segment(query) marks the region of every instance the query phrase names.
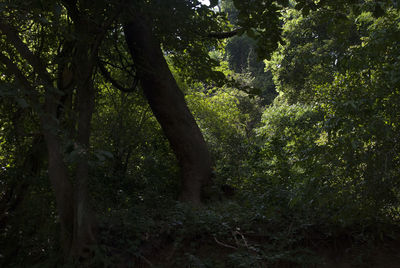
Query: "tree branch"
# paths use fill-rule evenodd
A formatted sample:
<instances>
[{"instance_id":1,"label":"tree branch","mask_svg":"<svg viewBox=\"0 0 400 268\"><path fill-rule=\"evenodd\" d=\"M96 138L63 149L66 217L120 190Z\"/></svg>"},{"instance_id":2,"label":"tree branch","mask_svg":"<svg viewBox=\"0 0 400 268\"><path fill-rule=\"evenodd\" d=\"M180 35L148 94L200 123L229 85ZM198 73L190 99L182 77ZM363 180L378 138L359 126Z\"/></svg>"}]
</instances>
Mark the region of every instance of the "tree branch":
<instances>
[{"instance_id":1,"label":"tree branch","mask_svg":"<svg viewBox=\"0 0 400 268\"><path fill-rule=\"evenodd\" d=\"M2 53L0 53L0 62L4 64L6 68L5 72L9 74L10 75L14 75L16 80L28 91L32 93L30 95L31 97L33 102L38 102L38 95L36 90L20 70L16 64L14 63L7 57Z\"/></svg>"},{"instance_id":2,"label":"tree branch","mask_svg":"<svg viewBox=\"0 0 400 268\"><path fill-rule=\"evenodd\" d=\"M65 7L66 8L69 15L72 19L72 20L76 22L80 17L80 13L76 5L77 5L77 0L63 0L62 2Z\"/></svg>"},{"instance_id":3,"label":"tree branch","mask_svg":"<svg viewBox=\"0 0 400 268\"><path fill-rule=\"evenodd\" d=\"M216 236L214 234L214 239L216 243L220 245L228 248L235 249L235 250L238 249L237 247L226 244L221 242L217 240Z\"/></svg>"},{"instance_id":4,"label":"tree branch","mask_svg":"<svg viewBox=\"0 0 400 268\"><path fill-rule=\"evenodd\" d=\"M16 30L9 25L5 23L0 19L0 32L5 35L10 43L14 46L24 59L28 61L28 63L32 66L39 77L45 84L50 85L52 84L52 80L50 75L47 71L45 67L42 63L40 58L31 51L27 46L20 38Z\"/></svg>"},{"instance_id":5,"label":"tree branch","mask_svg":"<svg viewBox=\"0 0 400 268\"><path fill-rule=\"evenodd\" d=\"M98 65L101 73L104 78L108 81L116 88L123 92L133 92L135 89L138 83L138 80L135 76L134 80L133 85L129 88L124 87L118 83L118 81L112 78L111 75L100 60L98 60Z\"/></svg>"},{"instance_id":6,"label":"tree branch","mask_svg":"<svg viewBox=\"0 0 400 268\"><path fill-rule=\"evenodd\" d=\"M207 37L220 39L224 39L232 37L238 35L238 34L241 29L242 28L240 28L227 32L226 32L209 33L207 36Z\"/></svg>"}]
</instances>

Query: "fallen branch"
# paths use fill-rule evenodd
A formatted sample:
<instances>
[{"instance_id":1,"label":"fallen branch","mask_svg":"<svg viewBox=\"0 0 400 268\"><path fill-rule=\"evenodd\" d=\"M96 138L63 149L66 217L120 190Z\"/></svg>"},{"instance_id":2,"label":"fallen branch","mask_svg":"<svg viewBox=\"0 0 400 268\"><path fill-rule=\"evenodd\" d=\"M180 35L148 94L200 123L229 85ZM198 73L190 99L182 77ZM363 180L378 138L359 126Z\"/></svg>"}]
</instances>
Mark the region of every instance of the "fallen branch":
<instances>
[{"instance_id":1,"label":"fallen branch","mask_svg":"<svg viewBox=\"0 0 400 268\"><path fill-rule=\"evenodd\" d=\"M235 249L235 250L239 248L226 244L221 242L217 240L216 236L214 234L214 239L216 243L220 245L228 248Z\"/></svg>"}]
</instances>

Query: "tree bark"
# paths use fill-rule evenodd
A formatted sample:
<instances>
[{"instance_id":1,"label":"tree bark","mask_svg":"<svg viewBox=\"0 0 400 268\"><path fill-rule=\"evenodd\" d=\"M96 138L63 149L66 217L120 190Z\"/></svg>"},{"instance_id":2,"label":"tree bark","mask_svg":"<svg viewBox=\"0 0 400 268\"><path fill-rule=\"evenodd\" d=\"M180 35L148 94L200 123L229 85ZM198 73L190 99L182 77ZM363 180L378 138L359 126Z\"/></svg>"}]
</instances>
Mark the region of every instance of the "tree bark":
<instances>
[{"instance_id":1,"label":"tree bark","mask_svg":"<svg viewBox=\"0 0 400 268\"><path fill-rule=\"evenodd\" d=\"M80 151L79 156L79 160L77 164L76 174L75 203L75 212L74 231L72 248L73 252L73 255L85 258L90 257L91 251L90 246L96 243L97 224L95 219L95 215L91 207L88 188L89 172L89 166L88 162L89 158L89 141L91 130L91 122L94 106L94 90L93 83L91 79L92 71L90 66L83 66L88 68L86 75L86 77L78 77L78 81L84 81L77 86L78 102L78 112L79 110L77 137L76 142Z\"/></svg>"},{"instance_id":2,"label":"tree bark","mask_svg":"<svg viewBox=\"0 0 400 268\"><path fill-rule=\"evenodd\" d=\"M75 145L78 152L78 159L75 172L76 172L73 201L74 203L74 217L71 250L70 255L74 258L78 258L84 262L91 258L93 252L91 247L97 244L97 223L94 211L90 203L90 196L88 187L89 181L89 157L91 126L91 121L95 103L95 91L93 83L93 74L97 59L98 50L106 32L114 18L105 21L104 27L95 24L83 13L77 9L77 1L66 1L68 12L71 16L76 27L76 33L78 37L74 48L76 53L72 58L73 73L72 84L76 90L77 102L77 127ZM88 3L83 0L80 4L82 8ZM67 85L66 80L60 84Z\"/></svg>"},{"instance_id":3,"label":"tree bark","mask_svg":"<svg viewBox=\"0 0 400 268\"><path fill-rule=\"evenodd\" d=\"M41 121L44 136L48 151L48 165L49 177L55 193L58 212L60 218L62 247L66 258L81 258L85 259L90 258L90 248L96 241L96 223L93 211L90 206L90 201L88 189L89 168L88 161L89 152L90 124L94 106L94 90L92 82L90 79L92 72L90 70L85 72L87 75L83 83L77 85L78 105L78 123L77 136L75 140L75 150L78 150L79 157L75 171L76 177L74 185L70 179L68 169L64 161L64 154L62 150L62 143L59 133L61 129L57 116L58 106L60 96L50 90L46 94L46 112ZM77 76L76 81L84 78Z\"/></svg>"},{"instance_id":4,"label":"tree bark","mask_svg":"<svg viewBox=\"0 0 400 268\"><path fill-rule=\"evenodd\" d=\"M50 100L46 100L47 112L41 119L41 126L48 152L48 172L50 181L55 194L61 230L61 245L65 256L69 256L71 247L73 227L74 211L73 200L72 202L74 192L72 184L68 176L68 169L64 162L61 141L56 132L60 129L56 125L55 113L49 113L53 110L55 112L55 106Z\"/></svg>"},{"instance_id":5,"label":"tree bark","mask_svg":"<svg viewBox=\"0 0 400 268\"><path fill-rule=\"evenodd\" d=\"M89 59L88 50L89 43L76 43L77 53L75 60L71 87L76 89L77 101L77 128L75 128L75 122L63 122L63 114L59 105L64 105L61 100L63 96L50 88L46 92L46 111L44 116L42 116L42 127L48 150L49 160L49 176L55 192L60 219L62 235L62 246L66 258L70 258L79 259L84 261L91 257L91 251L90 247L96 243L96 223L94 213L90 205L90 201L88 188L89 172L89 142L91 126L91 119L94 107L94 100L95 96L92 77L94 63ZM62 150L62 141L60 135L62 128L61 123L67 123L71 137L74 141L74 146L78 153L78 158L76 162L75 176L75 180L70 178L68 169L64 161L64 153ZM59 84L63 85L67 84L65 76L61 74ZM73 93L71 88L71 92L65 92L64 96ZM61 92L66 88L60 88ZM79 65L78 60L82 61Z\"/></svg>"},{"instance_id":6,"label":"tree bark","mask_svg":"<svg viewBox=\"0 0 400 268\"><path fill-rule=\"evenodd\" d=\"M183 94L179 88L164 58L160 43L153 34L151 25L145 18L138 15L123 27L128 47L137 70L137 75L139 79L145 95L154 114L161 126L178 160L181 170L182 181L181 200L187 202L192 203L197 205L201 203L201 196L202 186L210 182L211 178L211 158L208 149L201 132L193 116L187 106Z\"/></svg>"}]
</instances>

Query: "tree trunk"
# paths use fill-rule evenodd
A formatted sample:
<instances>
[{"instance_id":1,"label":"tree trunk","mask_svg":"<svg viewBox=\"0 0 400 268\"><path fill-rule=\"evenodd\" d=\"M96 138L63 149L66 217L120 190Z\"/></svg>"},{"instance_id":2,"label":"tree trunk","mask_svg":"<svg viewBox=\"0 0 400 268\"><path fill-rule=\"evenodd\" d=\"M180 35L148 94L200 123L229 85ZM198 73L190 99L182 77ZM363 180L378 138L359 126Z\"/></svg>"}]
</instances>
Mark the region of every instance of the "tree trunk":
<instances>
[{"instance_id":1,"label":"tree trunk","mask_svg":"<svg viewBox=\"0 0 400 268\"><path fill-rule=\"evenodd\" d=\"M87 58L88 49L83 45L78 51L82 54L79 58L84 62L79 65L75 71L74 83L77 95L77 110L78 114L77 123L77 129L75 141L75 148L78 152L79 158L77 160L75 172L76 175L75 180L70 179L69 171L64 161L64 153L62 150L62 141L60 137L62 118L58 118L61 114L59 105L61 97L58 93L50 89L46 93L46 113L41 117L42 129L48 151L49 177L55 193L61 228L62 246L66 258L79 258L84 261L90 257L91 251L89 247L96 243L96 223L93 211L90 206L88 189L89 167L88 163L89 157L89 149L90 127L91 119L94 107L94 91L92 77L93 66Z\"/></svg>"},{"instance_id":2,"label":"tree trunk","mask_svg":"<svg viewBox=\"0 0 400 268\"><path fill-rule=\"evenodd\" d=\"M62 149L61 145L61 141L55 132L59 129L56 128L55 118L50 115L46 115L41 120L42 129L48 152L48 173L55 195L57 208L61 229L61 246L66 257L70 254L71 241L73 229L74 209L72 198L73 198L73 186L68 176L68 170L64 162Z\"/></svg>"},{"instance_id":3,"label":"tree trunk","mask_svg":"<svg viewBox=\"0 0 400 268\"><path fill-rule=\"evenodd\" d=\"M53 76L49 73L44 62L36 55L30 49L19 37L17 31L0 20L0 32L7 35L8 40L17 50L20 54L33 68L33 74L46 90L44 110L41 110L40 100L41 92L33 85L29 81L21 71L18 66L7 57L0 53L0 59L7 67L7 73L14 75L30 94L31 101L37 106L41 128L48 153L48 174L55 194L58 213L61 229L61 244L65 257L86 257L85 251L94 241L94 231L95 223L92 211L89 205L89 199L87 186L89 173L88 156L90 129L90 124L94 103L94 93L92 77L97 51L105 34L105 30L99 32L99 27L89 23L89 19L82 14L82 21L76 5L76 1L66 1L67 6L72 9L73 16L79 20L76 24L76 33L81 37L74 43L64 44L65 48L59 55L59 60L72 59L72 65L71 76L60 72L59 88L55 90ZM69 170L64 160L62 137L62 128L60 124L60 118L63 114L59 107L62 103L60 91L72 89L76 87L78 95L78 129L76 142L77 148L82 150L81 159L77 164L75 186L69 175ZM75 135L75 126L76 122L72 120L71 128ZM61 67L68 66L61 63L59 71L67 70ZM72 49L79 45L78 53ZM90 41L85 37L93 37Z\"/></svg>"},{"instance_id":4,"label":"tree trunk","mask_svg":"<svg viewBox=\"0 0 400 268\"><path fill-rule=\"evenodd\" d=\"M73 255L85 258L90 257L91 251L89 246L96 244L96 232L97 226L94 213L90 205L90 201L88 189L89 171L89 166L88 162L89 158L89 141L91 129L91 120L94 107L94 92L93 83L91 79L91 70L86 77L77 78L82 81L87 81L77 87L78 101L78 108L79 114L78 121L77 144L80 151L79 156L79 161L77 164L76 175L75 202L74 234L72 247Z\"/></svg>"},{"instance_id":5,"label":"tree trunk","mask_svg":"<svg viewBox=\"0 0 400 268\"><path fill-rule=\"evenodd\" d=\"M133 60L137 69L137 73L146 98L154 114L161 126L177 158L181 169L182 183L181 199L186 202L197 204L201 204L201 194L202 186L210 182L211 178L211 159L208 149L201 132L186 104L183 94L179 88L164 58L159 41L154 36L151 26L145 18L138 16L124 26L124 30L128 46Z\"/></svg>"}]
</instances>

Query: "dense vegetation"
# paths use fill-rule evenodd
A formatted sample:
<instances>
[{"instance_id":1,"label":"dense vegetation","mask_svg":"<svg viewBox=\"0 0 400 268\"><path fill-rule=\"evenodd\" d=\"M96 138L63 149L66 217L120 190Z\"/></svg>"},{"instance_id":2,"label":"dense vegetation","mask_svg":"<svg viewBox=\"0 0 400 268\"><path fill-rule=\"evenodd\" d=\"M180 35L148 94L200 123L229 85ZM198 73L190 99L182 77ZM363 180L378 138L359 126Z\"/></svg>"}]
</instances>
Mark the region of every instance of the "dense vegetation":
<instances>
[{"instance_id":1,"label":"dense vegetation","mask_svg":"<svg viewBox=\"0 0 400 268\"><path fill-rule=\"evenodd\" d=\"M0 267L337 267L398 267L400 260L400 16L399 1L347 0L294 1L230 0L203 2L195 0L0 0Z\"/></svg>"}]
</instances>

